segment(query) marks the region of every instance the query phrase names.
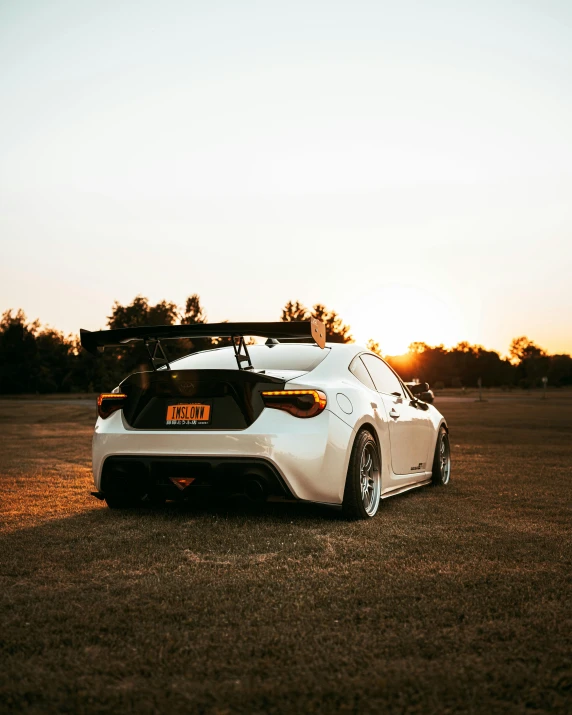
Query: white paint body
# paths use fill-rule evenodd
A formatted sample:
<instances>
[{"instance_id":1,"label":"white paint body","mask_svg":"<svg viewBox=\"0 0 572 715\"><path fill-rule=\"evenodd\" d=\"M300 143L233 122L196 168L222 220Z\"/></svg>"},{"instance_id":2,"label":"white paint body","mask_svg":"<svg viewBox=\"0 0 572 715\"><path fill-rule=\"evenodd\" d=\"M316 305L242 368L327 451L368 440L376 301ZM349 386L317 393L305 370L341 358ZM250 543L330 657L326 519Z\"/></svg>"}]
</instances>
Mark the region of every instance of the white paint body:
<instances>
[{"instance_id":1,"label":"white paint body","mask_svg":"<svg viewBox=\"0 0 572 715\"><path fill-rule=\"evenodd\" d=\"M95 487L100 490L103 463L107 457L118 455L233 457L261 458L273 464L296 499L334 505L342 505L347 472L353 443L359 430L365 427L372 432L380 448L382 480L381 494L383 498L430 482L435 447L440 426L445 423L443 417L432 404L423 409L413 406L410 395L399 397L379 392L364 385L349 369L353 359L360 354L373 354L356 344L328 344L326 357L313 370L289 379L286 371L280 371L288 380L284 389L319 389L327 395L327 408L315 417L302 419L277 409L265 408L255 422L245 430L219 431L195 429L191 431L140 430L131 428L124 420L122 411L117 411L107 418L97 420L93 442L93 468ZM177 362L178 369L195 368L194 354ZM232 348L222 348L217 351L228 350L232 356Z\"/></svg>"}]
</instances>

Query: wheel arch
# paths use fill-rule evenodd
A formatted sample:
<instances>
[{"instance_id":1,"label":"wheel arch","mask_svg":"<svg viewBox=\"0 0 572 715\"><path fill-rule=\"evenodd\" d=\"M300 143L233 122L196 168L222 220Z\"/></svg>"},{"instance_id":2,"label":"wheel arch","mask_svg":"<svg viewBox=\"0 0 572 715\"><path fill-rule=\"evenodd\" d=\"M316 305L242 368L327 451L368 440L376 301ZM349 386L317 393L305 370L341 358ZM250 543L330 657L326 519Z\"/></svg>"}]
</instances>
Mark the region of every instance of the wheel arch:
<instances>
[{"instance_id":1,"label":"wheel arch","mask_svg":"<svg viewBox=\"0 0 572 715\"><path fill-rule=\"evenodd\" d=\"M449 430L448 426L444 417L440 416L440 419L434 423L435 426L433 438L431 439L429 449L427 455L427 463L432 465L441 428L442 426L449 435Z\"/></svg>"},{"instance_id":2,"label":"wheel arch","mask_svg":"<svg viewBox=\"0 0 572 715\"><path fill-rule=\"evenodd\" d=\"M444 418L441 418L435 430L435 437L433 447L433 449L435 449L441 428L443 428L449 435L449 428Z\"/></svg>"},{"instance_id":3,"label":"wheel arch","mask_svg":"<svg viewBox=\"0 0 572 715\"><path fill-rule=\"evenodd\" d=\"M376 444L377 449L380 461L380 468L382 468L384 462L380 439L377 430L371 422L367 421L362 423L356 431L354 441L356 440L361 432L366 431L370 432Z\"/></svg>"},{"instance_id":4,"label":"wheel arch","mask_svg":"<svg viewBox=\"0 0 572 715\"><path fill-rule=\"evenodd\" d=\"M344 488L342 503L342 511L346 517L352 520L369 518L374 517L378 510L381 498L382 486L382 478L381 474L382 456L379 437L375 428L370 422L364 421L354 432L354 437L351 450L352 454ZM377 454L379 465L376 481L371 478L371 487L369 486L371 466L367 468L368 472L362 472L362 459L366 445L369 445L370 453L369 459L371 464L371 455ZM368 483L364 482L364 473L368 478ZM371 446L372 439L375 446Z\"/></svg>"}]
</instances>

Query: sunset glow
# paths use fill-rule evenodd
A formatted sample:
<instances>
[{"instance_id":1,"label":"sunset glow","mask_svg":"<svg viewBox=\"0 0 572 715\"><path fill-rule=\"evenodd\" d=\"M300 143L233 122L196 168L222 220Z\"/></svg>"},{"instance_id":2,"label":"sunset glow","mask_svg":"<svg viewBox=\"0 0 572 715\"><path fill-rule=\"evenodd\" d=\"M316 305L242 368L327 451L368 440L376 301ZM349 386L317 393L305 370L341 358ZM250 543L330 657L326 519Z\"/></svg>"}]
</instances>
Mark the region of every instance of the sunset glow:
<instances>
[{"instance_id":1,"label":"sunset glow","mask_svg":"<svg viewBox=\"0 0 572 715\"><path fill-rule=\"evenodd\" d=\"M403 352L412 340L449 345L465 339L505 352L513 336L527 335L551 352L571 351L572 177L572 45L565 31L572 21L571 4L517 5L508 2L431 5L359 1L358 5L292 2L283 14L272 4L220 2L217 7L173 1L155 9L135 3L55 3L2 5L0 28L3 64L11 68L0 77L3 129L0 133L0 234L5 254L0 266L0 310L18 309L67 333L104 327L114 300L127 304L138 294L183 303L187 295L198 292L210 320L276 320L286 300L325 304L339 313L359 340L376 339L386 353Z\"/></svg>"},{"instance_id":2,"label":"sunset glow","mask_svg":"<svg viewBox=\"0 0 572 715\"><path fill-rule=\"evenodd\" d=\"M357 316L352 325L354 337L358 342L365 342L371 337L380 344L383 353L394 355L406 352L410 343L420 340L432 345L443 344L450 346L464 340L479 341L477 307L473 316L463 316L453 301L447 299L447 295L441 295L433 288L408 282L386 284L376 291L362 296L350 312Z\"/></svg>"}]
</instances>

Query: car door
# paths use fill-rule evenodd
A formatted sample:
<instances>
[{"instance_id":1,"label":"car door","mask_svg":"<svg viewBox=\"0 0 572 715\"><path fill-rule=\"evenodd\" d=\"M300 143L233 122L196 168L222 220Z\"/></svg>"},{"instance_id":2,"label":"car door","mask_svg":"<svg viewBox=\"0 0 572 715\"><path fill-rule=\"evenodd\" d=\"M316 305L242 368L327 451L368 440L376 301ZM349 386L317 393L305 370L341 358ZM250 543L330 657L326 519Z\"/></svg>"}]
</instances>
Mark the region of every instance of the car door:
<instances>
[{"instance_id":1,"label":"car door","mask_svg":"<svg viewBox=\"0 0 572 715\"><path fill-rule=\"evenodd\" d=\"M406 475L425 474L431 467L427 462L433 430L433 425L427 411L415 406L416 404L398 377L385 362L372 354L362 354L361 358L368 371L383 402L389 419L389 430L391 450L392 470L396 475Z\"/></svg>"}]
</instances>

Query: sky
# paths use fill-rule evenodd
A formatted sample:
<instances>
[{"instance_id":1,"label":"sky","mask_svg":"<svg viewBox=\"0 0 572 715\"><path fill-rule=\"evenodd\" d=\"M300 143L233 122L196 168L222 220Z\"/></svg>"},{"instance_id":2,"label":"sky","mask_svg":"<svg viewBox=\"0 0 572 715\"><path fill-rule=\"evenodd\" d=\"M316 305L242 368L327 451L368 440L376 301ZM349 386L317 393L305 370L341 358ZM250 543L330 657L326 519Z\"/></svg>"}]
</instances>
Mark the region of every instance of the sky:
<instances>
[{"instance_id":1,"label":"sky","mask_svg":"<svg viewBox=\"0 0 572 715\"><path fill-rule=\"evenodd\" d=\"M404 352L413 340L450 346L464 339L506 353L512 338L525 334L550 352L572 352L572 4L567 0L346 1L174 1L0 0L0 311L22 308L28 316L69 333L104 327L114 301L128 303L138 294L183 304L187 295L198 292L210 320L278 320L285 301L320 302L342 315L359 343L374 338L386 355Z\"/></svg>"}]
</instances>

